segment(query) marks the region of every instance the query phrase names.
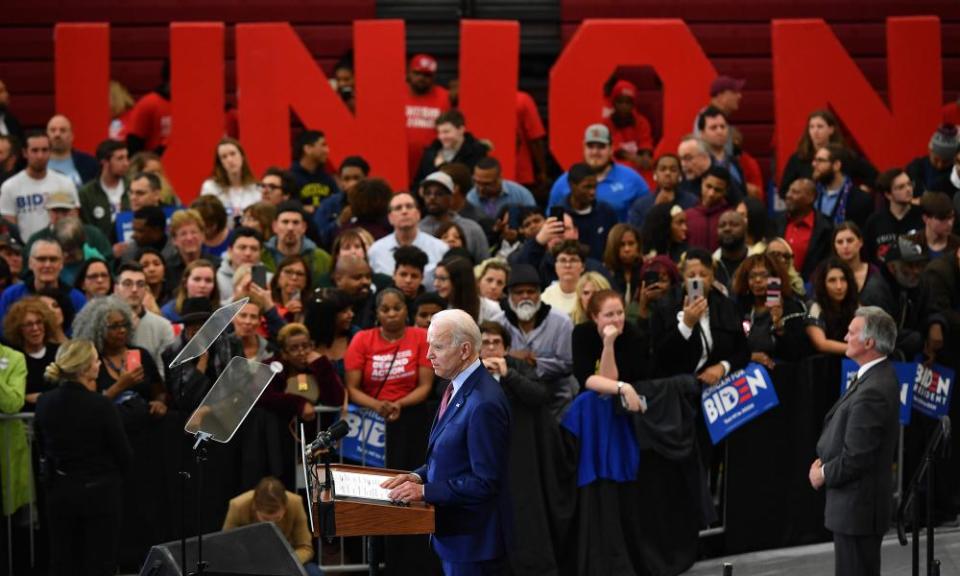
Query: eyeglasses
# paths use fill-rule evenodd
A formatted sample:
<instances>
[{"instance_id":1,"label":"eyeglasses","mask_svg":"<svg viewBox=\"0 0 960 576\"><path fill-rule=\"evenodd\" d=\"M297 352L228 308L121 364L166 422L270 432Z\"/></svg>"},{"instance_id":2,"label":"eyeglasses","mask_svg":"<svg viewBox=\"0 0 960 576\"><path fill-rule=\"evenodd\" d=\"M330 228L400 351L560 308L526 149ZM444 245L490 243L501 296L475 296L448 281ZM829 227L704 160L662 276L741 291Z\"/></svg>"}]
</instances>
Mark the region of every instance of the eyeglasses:
<instances>
[{"instance_id":1,"label":"eyeglasses","mask_svg":"<svg viewBox=\"0 0 960 576\"><path fill-rule=\"evenodd\" d=\"M299 270L286 268L281 271L281 275L282 274L293 277L299 277L301 278L306 277L306 272Z\"/></svg>"},{"instance_id":2,"label":"eyeglasses","mask_svg":"<svg viewBox=\"0 0 960 576\"><path fill-rule=\"evenodd\" d=\"M556 260L556 264L562 266L574 266L580 264L582 264L582 260L578 258L559 258Z\"/></svg>"},{"instance_id":3,"label":"eyeglasses","mask_svg":"<svg viewBox=\"0 0 960 576\"><path fill-rule=\"evenodd\" d=\"M22 327L27 329L32 328L43 327L44 325L43 321L37 320L38 321L25 322L21 325Z\"/></svg>"},{"instance_id":4,"label":"eyeglasses","mask_svg":"<svg viewBox=\"0 0 960 576\"><path fill-rule=\"evenodd\" d=\"M38 262L44 264L55 264L61 262L61 256L33 256L32 258Z\"/></svg>"},{"instance_id":5,"label":"eyeglasses","mask_svg":"<svg viewBox=\"0 0 960 576\"><path fill-rule=\"evenodd\" d=\"M434 279L437 281L442 282L446 282L450 281L450 277L449 276L439 275L435 274Z\"/></svg>"},{"instance_id":6,"label":"eyeglasses","mask_svg":"<svg viewBox=\"0 0 960 576\"><path fill-rule=\"evenodd\" d=\"M124 288L128 289L133 288L137 288L142 289L146 287L146 282L142 280L140 281L132 281L134 280L126 280L120 281L120 285Z\"/></svg>"},{"instance_id":7,"label":"eyeglasses","mask_svg":"<svg viewBox=\"0 0 960 576\"><path fill-rule=\"evenodd\" d=\"M285 349L288 353L296 353L309 352L312 347L309 343L301 343L287 346Z\"/></svg>"},{"instance_id":8,"label":"eyeglasses","mask_svg":"<svg viewBox=\"0 0 960 576\"><path fill-rule=\"evenodd\" d=\"M442 197L446 196L451 195L451 192L445 188L431 187L432 188L422 189L421 194L424 198L431 197Z\"/></svg>"},{"instance_id":9,"label":"eyeglasses","mask_svg":"<svg viewBox=\"0 0 960 576\"><path fill-rule=\"evenodd\" d=\"M494 339L483 339L481 343L482 347L486 348L503 346L503 341L500 339L492 340Z\"/></svg>"},{"instance_id":10,"label":"eyeglasses","mask_svg":"<svg viewBox=\"0 0 960 576\"><path fill-rule=\"evenodd\" d=\"M109 330L113 330L130 329L132 323L124 321L124 322L113 323L111 324L107 324L106 328Z\"/></svg>"}]
</instances>

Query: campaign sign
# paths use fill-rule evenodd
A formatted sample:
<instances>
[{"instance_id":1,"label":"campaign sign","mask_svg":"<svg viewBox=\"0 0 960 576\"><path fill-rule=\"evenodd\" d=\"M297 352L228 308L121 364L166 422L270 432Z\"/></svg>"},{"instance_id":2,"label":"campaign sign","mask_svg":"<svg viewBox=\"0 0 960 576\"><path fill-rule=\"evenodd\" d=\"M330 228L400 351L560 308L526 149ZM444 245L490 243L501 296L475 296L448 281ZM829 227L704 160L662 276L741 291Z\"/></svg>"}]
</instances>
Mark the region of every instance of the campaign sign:
<instances>
[{"instance_id":1,"label":"campaign sign","mask_svg":"<svg viewBox=\"0 0 960 576\"><path fill-rule=\"evenodd\" d=\"M909 424L911 419L911 412L914 402L914 395L912 391L915 378L917 364L912 362L891 362L897 375L899 387L899 400L900 404L899 419L901 424L905 426ZM841 372L840 393L842 397L859 370L859 365L849 358L843 358L841 366Z\"/></svg>"},{"instance_id":2,"label":"campaign sign","mask_svg":"<svg viewBox=\"0 0 960 576\"><path fill-rule=\"evenodd\" d=\"M349 424L349 433L341 440L340 451L343 458L358 462L365 466L385 468L386 436L386 424L384 418L374 411L348 403L348 412L343 419Z\"/></svg>"},{"instance_id":3,"label":"campaign sign","mask_svg":"<svg viewBox=\"0 0 960 576\"><path fill-rule=\"evenodd\" d=\"M915 410L927 416L937 419L947 414L950 404L952 392L952 385L955 379L955 372L950 368L937 364L927 367L917 362L911 373L913 390L913 406Z\"/></svg>"},{"instance_id":4,"label":"campaign sign","mask_svg":"<svg viewBox=\"0 0 960 576\"><path fill-rule=\"evenodd\" d=\"M750 363L743 369L732 373L724 378L715 386L704 389L702 396L702 405L704 418L713 443L717 444L731 432L772 408L778 405L778 399L769 375L762 365L755 363Z\"/></svg>"}]
</instances>

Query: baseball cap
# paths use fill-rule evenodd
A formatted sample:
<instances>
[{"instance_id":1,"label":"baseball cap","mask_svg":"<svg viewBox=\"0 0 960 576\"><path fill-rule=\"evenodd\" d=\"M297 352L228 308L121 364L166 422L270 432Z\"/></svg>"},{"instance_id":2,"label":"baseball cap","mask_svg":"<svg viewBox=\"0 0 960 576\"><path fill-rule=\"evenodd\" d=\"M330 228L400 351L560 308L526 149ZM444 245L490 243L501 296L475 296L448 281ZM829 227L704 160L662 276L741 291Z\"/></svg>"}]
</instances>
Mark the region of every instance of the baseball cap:
<instances>
[{"instance_id":1,"label":"baseball cap","mask_svg":"<svg viewBox=\"0 0 960 576\"><path fill-rule=\"evenodd\" d=\"M80 207L78 198L73 194L67 191L57 191L48 194L45 204L45 208L50 209L75 209Z\"/></svg>"},{"instance_id":2,"label":"baseball cap","mask_svg":"<svg viewBox=\"0 0 960 576\"><path fill-rule=\"evenodd\" d=\"M441 171L437 171L430 174L422 181L421 186L422 187L428 183L433 182L437 183L443 186L452 194L454 190L454 184L452 178L447 174Z\"/></svg>"},{"instance_id":3,"label":"baseball cap","mask_svg":"<svg viewBox=\"0 0 960 576\"><path fill-rule=\"evenodd\" d=\"M626 96L632 99L635 99L637 94L637 89L631 82L624 80L620 80L615 83L611 93L611 98L614 100L622 96Z\"/></svg>"},{"instance_id":4,"label":"baseball cap","mask_svg":"<svg viewBox=\"0 0 960 576\"><path fill-rule=\"evenodd\" d=\"M593 124L588 126L585 132L584 139L584 144L595 143L601 143L609 145L611 142L611 137L609 129L604 124Z\"/></svg>"},{"instance_id":5,"label":"baseball cap","mask_svg":"<svg viewBox=\"0 0 960 576\"><path fill-rule=\"evenodd\" d=\"M8 248L17 252L22 252L24 248L23 244L16 236L6 233L1 235L0 236L0 248Z\"/></svg>"},{"instance_id":6,"label":"baseball cap","mask_svg":"<svg viewBox=\"0 0 960 576\"><path fill-rule=\"evenodd\" d=\"M435 58L427 54L417 54L412 57L409 64L409 67L411 71L427 74L435 74L438 66Z\"/></svg>"},{"instance_id":7,"label":"baseball cap","mask_svg":"<svg viewBox=\"0 0 960 576\"><path fill-rule=\"evenodd\" d=\"M713 97L723 92L728 90L736 92L741 92L746 82L744 79L736 79L729 76L719 76L711 83L710 92L710 96Z\"/></svg>"},{"instance_id":8,"label":"baseball cap","mask_svg":"<svg viewBox=\"0 0 960 576\"><path fill-rule=\"evenodd\" d=\"M883 262L888 263L899 261L908 262L924 262L929 260L929 254L922 242L918 241L918 238L908 235L904 235L898 237L896 242L892 243L889 249L884 256Z\"/></svg>"}]
</instances>

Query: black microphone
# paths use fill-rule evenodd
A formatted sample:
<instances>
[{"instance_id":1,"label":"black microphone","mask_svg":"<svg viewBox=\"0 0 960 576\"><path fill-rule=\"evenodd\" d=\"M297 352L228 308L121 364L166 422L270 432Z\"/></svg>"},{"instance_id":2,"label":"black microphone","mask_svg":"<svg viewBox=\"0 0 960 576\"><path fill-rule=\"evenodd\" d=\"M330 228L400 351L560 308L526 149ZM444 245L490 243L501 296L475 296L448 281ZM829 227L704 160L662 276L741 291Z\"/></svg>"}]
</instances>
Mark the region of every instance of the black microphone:
<instances>
[{"instance_id":1,"label":"black microphone","mask_svg":"<svg viewBox=\"0 0 960 576\"><path fill-rule=\"evenodd\" d=\"M347 435L349 431L349 426L346 421L340 420L335 423L325 431L319 433L313 442L306 446L305 451L309 454L321 448L330 448L339 440Z\"/></svg>"}]
</instances>

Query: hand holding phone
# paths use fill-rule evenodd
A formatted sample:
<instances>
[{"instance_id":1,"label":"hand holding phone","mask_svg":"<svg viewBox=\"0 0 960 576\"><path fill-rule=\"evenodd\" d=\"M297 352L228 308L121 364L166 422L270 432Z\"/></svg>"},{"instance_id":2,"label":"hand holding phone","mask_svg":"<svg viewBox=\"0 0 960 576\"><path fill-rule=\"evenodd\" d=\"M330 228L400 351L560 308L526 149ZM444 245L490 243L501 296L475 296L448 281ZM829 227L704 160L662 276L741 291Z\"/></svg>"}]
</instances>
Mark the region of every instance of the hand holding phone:
<instances>
[{"instance_id":1,"label":"hand holding phone","mask_svg":"<svg viewBox=\"0 0 960 576\"><path fill-rule=\"evenodd\" d=\"M266 281L267 271L265 266L261 264L257 264L252 267L251 272L251 282L262 288L267 288L267 279Z\"/></svg>"},{"instance_id":2,"label":"hand holding phone","mask_svg":"<svg viewBox=\"0 0 960 576\"><path fill-rule=\"evenodd\" d=\"M565 229L564 217L565 211L562 206L554 206L550 208L548 216L555 218L562 224L564 224Z\"/></svg>"},{"instance_id":3,"label":"hand holding phone","mask_svg":"<svg viewBox=\"0 0 960 576\"><path fill-rule=\"evenodd\" d=\"M704 292L703 279L696 277L686 279L686 291L691 303L704 296Z\"/></svg>"},{"instance_id":4,"label":"hand holding phone","mask_svg":"<svg viewBox=\"0 0 960 576\"><path fill-rule=\"evenodd\" d=\"M141 350L128 350L124 361L125 367L125 371L131 372L142 366Z\"/></svg>"},{"instance_id":5,"label":"hand holding phone","mask_svg":"<svg viewBox=\"0 0 960 576\"><path fill-rule=\"evenodd\" d=\"M781 286L781 280L778 278L772 277L767 280L766 302L765 303L766 307L770 308L780 304L782 291Z\"/></svg>"}]
</instances>

